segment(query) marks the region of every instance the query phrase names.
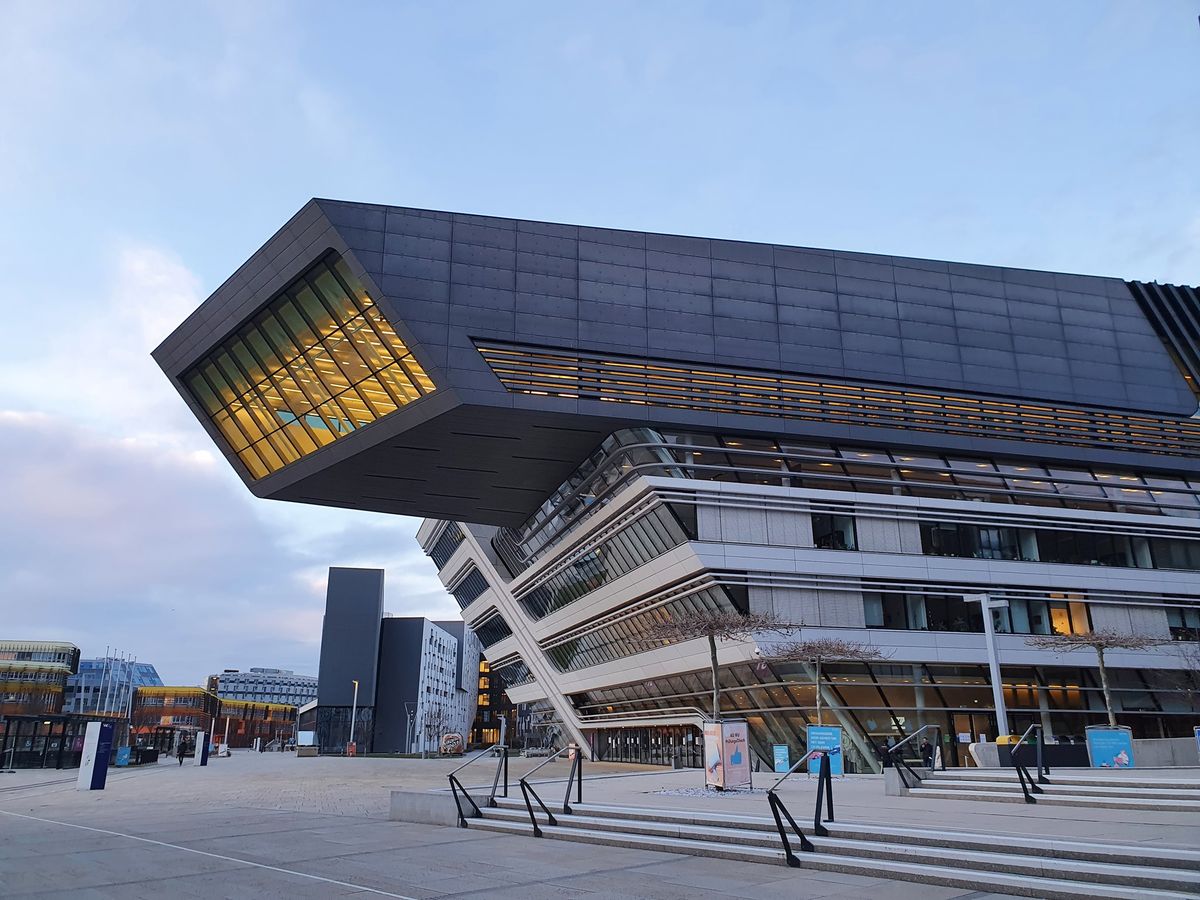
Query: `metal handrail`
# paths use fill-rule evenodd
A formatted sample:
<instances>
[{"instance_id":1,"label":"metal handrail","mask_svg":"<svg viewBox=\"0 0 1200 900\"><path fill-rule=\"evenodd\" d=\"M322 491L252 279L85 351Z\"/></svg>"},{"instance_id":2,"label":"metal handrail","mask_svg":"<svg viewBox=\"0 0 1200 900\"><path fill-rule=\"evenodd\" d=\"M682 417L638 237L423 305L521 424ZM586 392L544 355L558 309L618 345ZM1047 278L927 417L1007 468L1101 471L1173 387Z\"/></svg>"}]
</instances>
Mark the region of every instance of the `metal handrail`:
<instances>
[{"instance_id":1,"label":"metal handrail","mask_svg":"<svg viewBox=\"0 0 1200 900\"><path fill-rule=\"evenodd\" d=\"M694 706L680 706L646 710L632 710L609 713L587 713L579 715L580 720L591 722L623 718L645 718L649 719L673 717L682 713L688 713L696 715L707 723L713 721L711 713Z\"/></svg>"},{"instance_id":2,"label":"metal handrail","mask_svg":"<svg viewBox=\"0 0 1200 900\"><path fill-rule=\"evenodd\" d=\"M792 851L790 842L783 824L784 817L798 838L802 852L815 852L816 848L799 827L775 791L778 786L803 763L815 756L820 758L820 766L818 774L818 787L814 811L813 834L825 838L829 833L822 821L821 810L823 803L827 809L824 821L834 822L833 789L831 770L831 753L826 750L812 750L794 765L783 776L767 793L767 798L783 847L787 864L791 867L800 867L801 863Z\"/></svg>"},{"instance_id":3,"label":"metal handrail","mask_svg":"<svg viewBox=\"0 0 1200 900\"><path fill-rule=\"evenodd\" d=\"M519 785L535 837L543 837L543 832L539 825L530 800L531 795L548 819L546 824L557 827L557 819L528 781L529 777L553 760L559 758L564 752L575 751L570 771L566 780L566 791L563 801L562 812L568 814L573 812L569 802L573 786L577 789L577 803L582 803L583 770L582 772L583 755L582 748L577 745L569 745L562 748L519 779Z\"/></svg>"},{"instance_id":4,"label":"metal handrail","mask_svg":"<svg viewBox=\"0 0 1200 900\"><path fill-rule=\"evenodd\" d=\"M894 766L900 774L900 779L906 789L914 786L903 773L907 772L913 779L915 784L920 784L921 776L897 753L900 749L931 728L937 732L936 740L939 744L934 744L935 758L940 754L942 758L941 769L945 771L945 759L940 747L940 737L941 725L931 723L922 726L910 735L891 747L887 748L887 757L891 759Z\"/></svg>"},{"instance_id":5,"label":"metal handrail","mask_svg":"<svg viewBox=\"0 0 1200 900\"><path fill-rule=\"evenodd\" d=\"M1029 804L1036 804L1037 800L1034 795L1045 793L1039 785L1051 783L1043 776L1042 748L1043 742L1042 726L1038 724L1031 724L1010 751L1010 758L1015 769L1025 802ZM1038 731L1037 742L1037 755L1038 777L1036 781L1031 777L1025 765L1018 760L1018 752L1029 735L1034 731Z\"/></svg>"},{"instance_id":6,"label":"metal handrail","mask_svg":"<svg viewBox=\"0 0 1200 900\"><path fill-rule=\"evenodd\" d=\"M464 769L485 755L499 748L508 749L504 744L496 743L486 748L467 760L459 766L449 772L448 775L456 775L460 770Z\"/></svg>"},{"instance_id":7,"label":"metal handrail","mask_svg":"<svg viewBox=\"0 0 1200 900\"><path fill-rule=\"evenodd\" d=\"M500 783L501 774L503 774L503 796L508 798L509 781L508 748L505 744L497 743L481 751L447 774L449 785L456 802L459 827L466 828L468 824L458 796L460 792L469 804L473 812L472 817L477 818L482 815L478 804L458 778L457 774L487 754L499 749L500 753L498 758L490 792L485 802L486 807L493 808L497 806L495 799Z\"/></svg>"},{"instance_id":8,"label":"metal handrail","mask_svg":"<svg viewBox=\"0 0 1200 900\"><path fill-rule=\"evenodd\" d=\"M823 754L825 751L815 750L811 750L790 767L772 787L768 789L768 793L772 793L792 774L803 764L807 762L811 757Z\"/></svg>"},{"instance_id":9,"label":"metal handrail","mask_svg":"<svg viewBox=\"0 0 1200 900\"><path fill-rule=\"evenodd\" d=\"M1045 741L1045 731L1043 726L1035 723L1030 725L1018 740L1015 749L1022 747L1032 732L1037 731L1036 756L1038 783L1043 784L1051 783L1044 777L1050 773L1049 767L1044 762L1043 748Z\"/></svg>"}]
</instances>

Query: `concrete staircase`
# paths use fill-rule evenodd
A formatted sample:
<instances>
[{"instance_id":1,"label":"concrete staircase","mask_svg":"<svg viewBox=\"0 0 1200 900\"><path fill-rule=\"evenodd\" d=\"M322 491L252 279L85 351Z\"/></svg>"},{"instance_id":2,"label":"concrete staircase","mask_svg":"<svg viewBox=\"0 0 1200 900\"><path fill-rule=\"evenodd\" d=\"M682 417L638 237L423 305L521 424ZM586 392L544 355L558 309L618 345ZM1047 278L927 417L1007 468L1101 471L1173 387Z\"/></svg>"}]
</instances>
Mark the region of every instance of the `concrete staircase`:
<instances>
[{"instance_id":1,"label":"concrete staircase","mask_svg":"<svg viewBox=\"0 0 1200 900\"><path fill-rule=\"evenodd\" d=\"M817 852L800 852L798 838L788 835L802 868L847 873L1040 898L1195 898L1200 895L1200 851L991 835L983 833L827 822L829 837L810 836ZM773 818L722 813L578 804L570 815L555 813L559 825L549 826L543 813L534 806L545 838L778 865L786 862ZM533 835L527 811L520 798L498 799L499 808L482 809L482 818L469 819L469 827L518 835ZM805 802L806 810L791 809L798 820L812 808Z\"/></svg>"},{"instance_id":2,"label":"concrete staircase","mask_svg":"<svg viewBox=\"0 0 1200 900\"><path fill-rule=\"evenodd\" d=\"M1076 771L1055 769L1049 777L1050 784L1039 785L1044 793L1034 795L1038 804L1095 808L1147 810L1162 812L1200 813L1200 779L1188 780L1168 777L1134 777L1124 774L1107 777L1093 770ZM1015 769L954 769L933 772L918 770L922 777L920 785L907 789L908 796L916 797L1025 803Z\"/></svg>"}]
</instances>

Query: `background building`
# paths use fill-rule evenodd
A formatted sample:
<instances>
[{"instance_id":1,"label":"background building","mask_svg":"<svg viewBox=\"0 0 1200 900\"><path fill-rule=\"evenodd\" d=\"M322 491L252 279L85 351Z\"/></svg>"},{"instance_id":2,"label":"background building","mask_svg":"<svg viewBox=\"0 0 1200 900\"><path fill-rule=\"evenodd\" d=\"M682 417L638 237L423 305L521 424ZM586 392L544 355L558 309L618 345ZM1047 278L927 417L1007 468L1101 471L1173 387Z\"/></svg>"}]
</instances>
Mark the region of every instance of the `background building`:
<instances>
[{"instance_id":1,"label":"background building","mask_svg":"<svg viewBox=\"0 0 1200 900\"><path fill-rule=\"evenodd\" d=\"M169 729L175 732L193 732L202 731L208 734L215 733L214 725L220 712L220 700L215 694L202 687L194 686L142 686L135 692L130 726L136 736L152 736L156 731Z\"/></svg>"},{"instance_id":2,"label":"background building","mask_svg":"<svg viewBox=\"0 0 1200 900\"><path fill-rule=\"evenodd\" d=\"M232 749L252 748L256 739L267 745L277 741L285 744L295 739L297 707L292 704L221 698L214 733L219 741L227 744Z\"/></svg>"},{"instance_id":3,"label":"background building","mask_svg":"<svg viewBox=\"0 0 1200 900\"><path fill-rule=\"evenodd\" d=\"M390 617L383 612L383 570L335 568L330 569L321 650L317 706L305 716L306 727L311 720L322 752L341 752L349 739L354 697L354 680L358 681L358 702L354 733L359 752L412 752L437 749L442 735L453 731L466 737L475 711L479 643L472 633L460 622L434 622L421 618Z\"/></svg>"},{"instance_id":4,"label":"background building","mask_svg":"<svg viewBox=\"0 0 1200 900\"><path fill-rule=\"evenodd\" d=\"M234 669L226 669L221 674L208 676L206 688L224 699L255 701L299 707L317 698L317 680L315 676L297 675L291 670L271 668L251 668L245 672Z\"/></svg>"},{"instance_id":5,"label":"background building","mask_svg":"<svg viewBox=\"0 0 1200 900\"><path fill-rule=\"evenodd\" d=\"M70 643L38 641L0 641L0 716L34 716L59 714L63 709L67 681L79 668L80 650Z\"/></svg>"},{"instance_id":6,"label":"background building","mask_svg":"<svg viewBox=\"0 0 1200 900\"><path fill-rule=\"evenodd\" d=\"M124 716L127 712L129 699L139 686L161 686L163 682L152 664L116 657L80 659L78 672L67 679L64 712L75 714L107 714Z\"/></svg>"},{"instance_id":7,"label":"background building","mask_svg":"<svg viewBox=\"0 0 1200 900\"><path fill-rule=\"evenodd\" d=\"M748 718L755 750L767 760L775 742L801 752L820 697L827 716L845 727L851 764L876 768L878 747L935 722L945 737L997 735L977 594L1008 601L994 616L1013 731L1036 722L1068 736L1104 719L1095 660L1029 646L1027 635L1112 629L1160 638L1165 647L1108 654L1119 719L1140 736L1189 735L1198 699L1182 686L1200 618L1200 420L1200 295L1189 287L1008 268L313 200L155 351L155 358L252 492L264 497L428 517L417 535L515 702L532 704L532 726L586 743L592 756L662 762L690 758L706 702L706 642L647 641L653 623L703 610L768 612L804 625L804 637L863 640L887 656L883 663L828 663L820 686L809 664L765 662L779 640L770 633L721 645L723 710Z\"/></svg>"}]
</instances>

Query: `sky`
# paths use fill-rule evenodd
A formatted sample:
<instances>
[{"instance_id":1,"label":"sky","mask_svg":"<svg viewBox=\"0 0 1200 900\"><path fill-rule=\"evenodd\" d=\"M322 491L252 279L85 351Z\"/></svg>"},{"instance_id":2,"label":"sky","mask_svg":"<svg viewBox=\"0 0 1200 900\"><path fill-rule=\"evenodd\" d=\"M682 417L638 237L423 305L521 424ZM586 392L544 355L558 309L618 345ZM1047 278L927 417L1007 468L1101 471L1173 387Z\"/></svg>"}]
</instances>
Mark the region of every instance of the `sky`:
<instances>
[{"instance_id":1,"label":"sky","mask_svg":"<svg viewBox=\"0 0 1200 900\"><path fill-rule=\"evenodd\" d=\"M386 608L395 615L458 616L414 538L417 520L256 500L222 459L148 355L157 343L312 196L603 226L1200 284L1200 2L813 2L400 3L101 3L0 0L0 505L0 639L68 640L92 657L113 646L155 664L166 683L190 684L224 668L275 666L316 673L326 571L332 564L386 568Z\"/></svg>"}]
</instances>

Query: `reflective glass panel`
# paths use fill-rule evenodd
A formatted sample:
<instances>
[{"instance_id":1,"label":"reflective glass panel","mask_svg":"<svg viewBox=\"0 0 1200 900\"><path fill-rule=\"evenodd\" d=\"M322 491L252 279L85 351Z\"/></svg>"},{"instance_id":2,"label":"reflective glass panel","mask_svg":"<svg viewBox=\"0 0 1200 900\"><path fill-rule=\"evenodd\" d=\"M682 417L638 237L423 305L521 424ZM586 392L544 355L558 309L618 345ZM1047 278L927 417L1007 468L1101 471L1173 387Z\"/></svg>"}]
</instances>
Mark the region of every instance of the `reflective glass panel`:
<instances>
[{"instance_id":1,"label":"reflective glass panel","mask_svg":"<svg viewBox=\"0 0 1200 900\"><path fill-rule=\"evenodd\" d=\"M333 254L309 268L235 336L220 345L183 376L183 383L254 479L259 479L434 390L435 386L342 259Z\"/></svg>"}]
</instances>

